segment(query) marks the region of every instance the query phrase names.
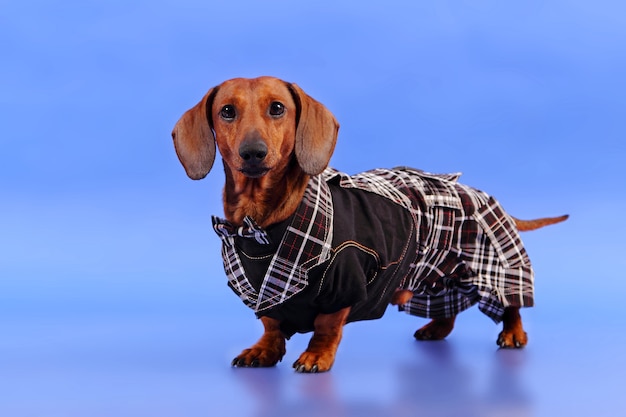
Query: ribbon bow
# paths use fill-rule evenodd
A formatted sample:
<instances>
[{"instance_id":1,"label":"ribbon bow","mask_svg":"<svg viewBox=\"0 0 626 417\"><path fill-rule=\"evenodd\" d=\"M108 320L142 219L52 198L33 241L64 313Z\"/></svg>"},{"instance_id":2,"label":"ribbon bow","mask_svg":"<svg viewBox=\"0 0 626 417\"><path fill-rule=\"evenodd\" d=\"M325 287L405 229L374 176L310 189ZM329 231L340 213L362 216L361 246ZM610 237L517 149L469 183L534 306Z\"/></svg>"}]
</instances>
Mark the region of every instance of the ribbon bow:
<instances>
[{"instance_id":1,"label":"ribbon bow","mask_svg":"<svg viewBox=\"0 0 626 417\"><path fill-rule=\"evenodd\" d=\"M232 246L235 237L251 238L256 240L257 243L265 245L270 244L269 238L266 232L261 228L256 223L251 217L245 216L243 220L244 226L236 227L226 220L212 215L212 222L215 232L230 246Z\"/></svg>"}]
</instances>

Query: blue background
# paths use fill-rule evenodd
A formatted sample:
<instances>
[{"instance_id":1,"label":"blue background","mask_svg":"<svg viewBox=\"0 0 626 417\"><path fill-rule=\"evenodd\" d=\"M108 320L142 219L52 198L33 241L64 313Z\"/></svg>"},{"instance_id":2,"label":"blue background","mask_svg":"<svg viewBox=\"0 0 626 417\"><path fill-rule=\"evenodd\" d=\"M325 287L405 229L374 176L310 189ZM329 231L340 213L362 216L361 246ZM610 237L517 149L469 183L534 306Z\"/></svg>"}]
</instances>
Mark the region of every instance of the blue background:
<instances>
[{"instance_id":1,"label":"blue background","mask_svg":"<svg viewBox=\"0 0 626 417\"><path fill-rule=\"evenodd\" d=\"M624 298L626 261L624 239L626 136L626 7L620 1L543 1L339 2L79 1L25 1L0 1L0 365L0 414L4 416L162 416L393 415L617 415L626 408L623 392L626 339ZM531 342L523 351L496 351L497 326L474 309L460 316L455 330L446 342L416 343L411 334L426 321L390 311L382 320L348 325L333 371L322 375L295 375L289 366L306 346L308 336L295 335L282 364L270 370L230 369L230 360L259 337L261 326L225 285L218 240L210 228L210 214L221 214L222 174L218 168L200 183L188 180L176 158L169 134L174 124L211 87L230 77L272 75L291 81L327 106L342 124L332 166L350 173L405 164L434 172L464 172L463 182L494 194L513 215L524 218L570 213L569 222L522 236L536 268L536 308L522 311Z\"/></svg>"}]
</instances>

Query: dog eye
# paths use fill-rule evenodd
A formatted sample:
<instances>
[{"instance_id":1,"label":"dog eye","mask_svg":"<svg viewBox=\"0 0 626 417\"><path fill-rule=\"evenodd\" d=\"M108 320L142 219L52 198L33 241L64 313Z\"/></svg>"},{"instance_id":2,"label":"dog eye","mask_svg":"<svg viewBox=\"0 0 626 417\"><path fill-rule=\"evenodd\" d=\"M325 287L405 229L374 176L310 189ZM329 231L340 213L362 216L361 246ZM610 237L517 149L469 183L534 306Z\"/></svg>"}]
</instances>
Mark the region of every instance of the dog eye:
<instances>
[{"instance_id":1,"label":"dog eye","mask_svg":"<svg viewBox=\"0 0 626 417\"><path fill-rule=\"evenodd\" d=\"M276 102L272 102L270 106L269 113L272 116L279 116L283 114L285 110L285 108L283 104L279 102L275 101Z\"/></svg>"},{"instance_id":2,"label":"dog eye","mask_svg":"<svg viewBox=\"0 0 626 417\"><path fill-rule=\"evenodd\" d=\"M236 117L236 113L235 108L233 105L226 105L220 110L220 115L223 119L227 120L231 120L235 118Z\"/></svg>"}]
</instances>

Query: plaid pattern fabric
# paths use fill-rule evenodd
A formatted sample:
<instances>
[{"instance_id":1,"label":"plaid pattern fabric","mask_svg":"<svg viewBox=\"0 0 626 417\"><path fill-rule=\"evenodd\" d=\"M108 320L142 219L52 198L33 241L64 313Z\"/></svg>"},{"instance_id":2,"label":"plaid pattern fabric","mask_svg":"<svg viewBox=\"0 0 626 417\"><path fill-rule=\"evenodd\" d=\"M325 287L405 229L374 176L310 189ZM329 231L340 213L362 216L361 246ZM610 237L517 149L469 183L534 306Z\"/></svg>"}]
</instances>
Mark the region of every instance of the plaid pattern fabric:
<instances>
[{"instance_id":1,"label":"plaid pattern fabric","mask_svg":"<svg viewBox=\"0 0 626 417\"><path fill-rule=\"evenodd\" d=\"M222 254L225 270L229 280L229 285L240 297L244 303L258 313L282 303L307 287L307 270L324 262L330 257L333 229L332 221L333 215L332 200L328 186L319 176L311 177L302 200L283 237L278 250L272 259L259 291L256 291L246 276L240 257L235 245L235 236L252 238L262 245L267 243L267 235L248 216L244 221L244 226L236 229L225 220L213 216L213 228L222 240Z\"/></svg>"},{"instance_id":2,"label":"plaid pattern fabric","mask_svg":"<svg viewBox=\"0 0 626 417\"><path fill-rule=\"evenodd\" d=\"M400 308L410 314L432 318L451 317L477 303L481 311L499 323L507 306L533 306L533 271L513 221L504 211L496 200L485 193L458 183L459 174L436 175L405 167L391 169L379 169L351 176L329 168L320 175L311 178L303 199L284 235L278 250L272 259L259 291L255 290L246 276L234 242L236 236L252 238L261 244L268 238L249 217L244 222L244 227L236 228L217 218L213 220L214 228L223 241L222 252L225 270L231 287L249 307L259 313L279 305L304 289L308 284L308 270L330 259L333 234L333 201L327 182L336 179L343 188L354 188L374 193L398 204L410 213L414 224L417 252L411 255L414 260L400 284L400 288L413 290L414 297Z\"/></svg>"},{"instance_id":3,"label":"plaid pattern fabric","mask_svg":"<svg viewBox=\"0 0 626 417\"><path fill-rule=\"evenodd\" d=\"M411 212L417 229L418 249L416 260L401 287L414 291L414 297L401 308L410 314L426 317L451 317L478 302L480 310L497 322L501 320L504 309L509 306L533 306L533 270L513 221L504 211L496 200L483 192L455 182L461 174L437 175L405 167L400 167L392 170L380 169L351 176L329 169L324 174L326 181L339 176L341 186L367 190L388 198L403 206Z\"/></svg>"}]
</instances>

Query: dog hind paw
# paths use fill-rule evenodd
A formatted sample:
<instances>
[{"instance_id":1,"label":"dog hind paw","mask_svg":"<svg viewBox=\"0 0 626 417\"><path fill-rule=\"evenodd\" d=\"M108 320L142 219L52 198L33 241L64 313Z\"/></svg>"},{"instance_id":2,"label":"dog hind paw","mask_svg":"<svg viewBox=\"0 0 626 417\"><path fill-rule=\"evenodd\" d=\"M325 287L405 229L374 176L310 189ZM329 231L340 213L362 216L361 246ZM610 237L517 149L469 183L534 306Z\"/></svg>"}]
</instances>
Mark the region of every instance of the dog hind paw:
<instances>
[{"instance_id":1,"label":"dog hind paw","mask_svg":"<svg viewBox=\"0 0 626 417\"><path fill-rule=\"evenodd\" d=\"M430 322L418 330L414 333L414 337L418 340L442 340L449 335L453 328L455 319L453 318L448 318L444 319L434 319Z\"/></svg>"},{"instance_id":2,"label":"dog hind paw","mask_svg":"<svg viewBox=\"0 0 626 417\"><path fill-rule=\"evenodd\" d=\"M511 348L515 348L517 349L525 347L528 341L527 333L522 330L516 331L503 330L499 335L497 341L497 345L501 348L507 349Z\"/></svg>"}]
</instances>

